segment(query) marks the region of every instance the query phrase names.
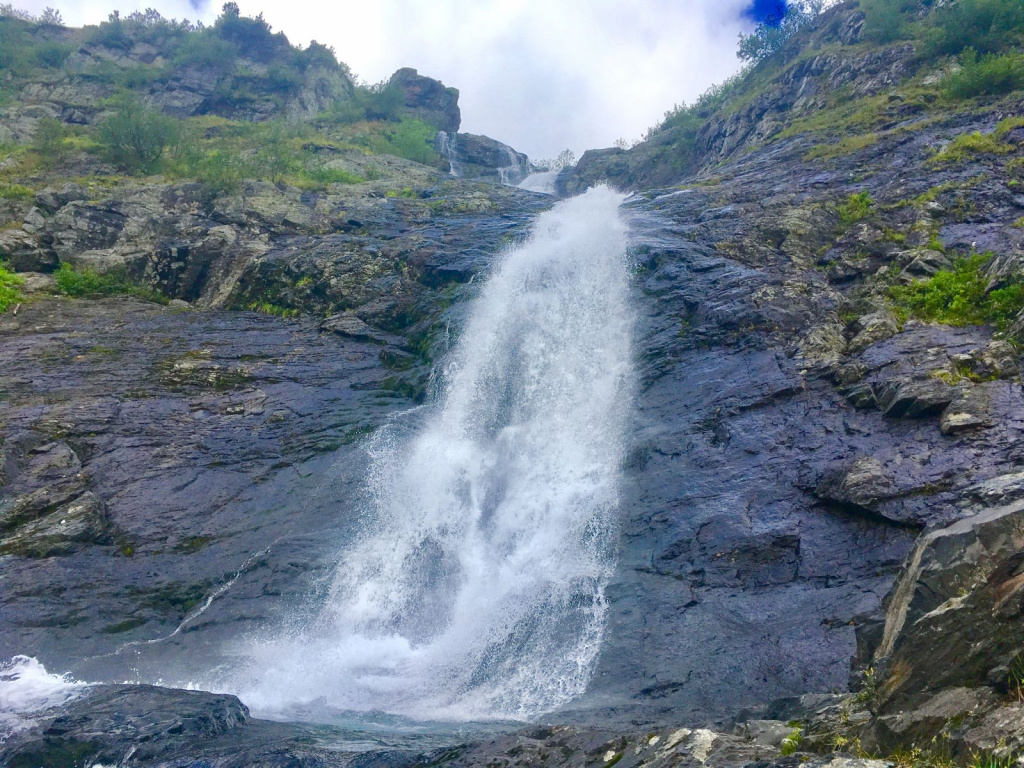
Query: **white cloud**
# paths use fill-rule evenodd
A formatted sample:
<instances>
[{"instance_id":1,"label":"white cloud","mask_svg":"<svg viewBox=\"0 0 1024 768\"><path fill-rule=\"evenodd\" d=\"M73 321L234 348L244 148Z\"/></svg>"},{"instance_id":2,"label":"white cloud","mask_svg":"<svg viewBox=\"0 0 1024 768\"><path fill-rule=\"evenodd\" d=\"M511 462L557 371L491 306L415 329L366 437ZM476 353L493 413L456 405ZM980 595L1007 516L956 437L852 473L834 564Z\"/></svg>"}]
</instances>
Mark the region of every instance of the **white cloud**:
<instances>
[{"instance_id":1,"label":"white cloud","mask_svg":"<svg viewBox=\"0 0 1024 768\"><path fill-rule=\"evenodd\" d=\"M619 137L635 139L677 101L689 100L739 69L735 53L737 32L748 24L740 16L746 0L336 0L238 0L244 15L262 13L275 30L283 30L292 42L306 45L312 38L334 47L339 57L367 82L384 79L401 66L411 66L460 89L464 131L494 136L535 157L548 157L569 146L578 154L587 148L611 145ZM154 5L166 16L201 18L208 23L219 13L219 3L205 6L199 14L188 0L148 0L117 2L86 0L71 7L58 6L68 24L97 23L116 7L124 13ZM55 0L32 0L20 4L36 12Z\"/></svg>"}]
</instances>

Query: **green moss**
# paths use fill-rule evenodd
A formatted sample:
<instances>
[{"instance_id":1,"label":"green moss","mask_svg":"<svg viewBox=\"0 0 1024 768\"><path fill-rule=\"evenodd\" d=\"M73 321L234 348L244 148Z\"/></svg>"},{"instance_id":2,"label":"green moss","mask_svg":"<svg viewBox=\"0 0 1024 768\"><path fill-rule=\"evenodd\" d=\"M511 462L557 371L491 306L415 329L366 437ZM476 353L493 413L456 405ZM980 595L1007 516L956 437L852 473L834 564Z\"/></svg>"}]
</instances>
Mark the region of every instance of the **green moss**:
<instances>
[{"instance_id":1,"label":"green moss","mask_svg":"<svg viewBox=\"0 0 1024 768\"><path fill-rule=\"evenodd\" d=\"M1024 215L1013 222L1012 226L1018 228L1024 228Z\"/></svg>"},{"instance_id":2,"label":"green moss","mask_svg":"<svg viewBox=\"0 0 1024 768\"><path fill-rule=\"evenodd\" d=\"M19 276L0 266L0 313L4 313L12 306L24 300L23 296L17 288L24 284L24 280Z\"/></svg>"},{"instance_id":3,"label":"green moss","mask_svg":"<svg viewBox=\"0 0 1024 768\"><path fill-rule=\"evenodd\" d=\"M70 297L98 297L116 295L127 295L153 302L165 304L169 301L165 295L153 289L133 283L120 272L101 273L86 267L76 269L69 264L63 263L54 274L56 285L59 292Z\"/></svg>"},{"instance_id":4,"label":"green moss","mask_svg":"<svg viewBox=\"0 0 1024 768\"><path fill-rule=\"evenodd\" d=\"M415 190L410 187L407 187L399 190L389 190L385 193L386 197L393 198L397 198L414 199L418 197L418 195Z\"/></svg>"},{"instance_id":5,"label":"green moss","mask_svg":"<svg viewBox=\"0 0 1024 768\"><path fill-rule=\"evenodd\" d=\"M866 218L869 214L871 209L875 204L868 191L851 194L846 201L837 205L841 226L848 227Z\"/></svg>"},{"instance_id":6,"label":"green moss","mask_svg":"<svg viewBox=\"0 0 1024 768\"><path fill-rule=\"evenodd\" d=\"M927 322L934 322L956 326L990 324L1002 332L1024 307L1024 283L1017 280L999 289L988 292L989 278L983 274L983 267L993 258L990 252L956 260L952 269L938 272L930 279L918 281L906 286L892 286L889 293L898 316L904 319L911 316Z\"/></svg>"}]
</instances>

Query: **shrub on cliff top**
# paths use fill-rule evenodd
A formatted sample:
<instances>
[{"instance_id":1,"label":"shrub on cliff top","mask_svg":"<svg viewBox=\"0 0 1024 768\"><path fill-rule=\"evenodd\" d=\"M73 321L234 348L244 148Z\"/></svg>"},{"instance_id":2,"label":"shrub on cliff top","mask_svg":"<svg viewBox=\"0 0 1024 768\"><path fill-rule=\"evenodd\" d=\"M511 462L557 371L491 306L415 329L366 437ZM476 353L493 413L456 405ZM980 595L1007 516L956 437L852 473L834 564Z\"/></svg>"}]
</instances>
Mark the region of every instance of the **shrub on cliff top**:
<instances>
[{"instance_id":1,"label":"shrub on cliff top","mask_svg":"<svg viewBox=\"0 0 1024 768\"><path fill-rule=\"evenodd\" d=\"M781 17L771 17L756 25L754 31L748 35L740 33L737 55L740 59L756 63L765 60L781 49L794 34L818 17L828 4L827 0L798 0L789 4L779 3L782 10Z\"/></svg>"}]
</instances>

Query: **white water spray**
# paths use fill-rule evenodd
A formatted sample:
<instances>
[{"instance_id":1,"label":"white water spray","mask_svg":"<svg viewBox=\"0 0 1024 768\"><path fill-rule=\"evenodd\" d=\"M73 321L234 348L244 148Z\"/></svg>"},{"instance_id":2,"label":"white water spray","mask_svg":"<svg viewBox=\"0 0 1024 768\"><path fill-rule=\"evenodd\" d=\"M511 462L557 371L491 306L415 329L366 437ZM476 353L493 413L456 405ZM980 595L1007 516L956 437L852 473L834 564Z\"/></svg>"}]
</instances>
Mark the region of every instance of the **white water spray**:
<instances>
[{"instance_id":1,"label":"white water spray","mask_svg":"<svg viewBox=\"0 0 1024 768\"><path fill-rule=\"evenodd\" d=\"M626 424L631 406L630 313L627 294L626 228L617 210L622 196L600 187L542 214L529 241L505 255L481 292L444 376L444 396L412 438L378 440L372 477L372 523L341 558L329 600L319 619L287 640L258 644L246 672L229 686L259 713L284 715L294 709L385 711L423 719L529 719L581 695L589 681L602 638L605 608L604 589L613 567L613 538Z\"/></svg>"},{"instance_id":2,"label":"white water spray","mask_svg":"<svg viewBox=\"0 0 1024 768\"><path fill-rule=\"evenodd\" d=\"M552 195L556 194L556 181L559 171L555 170L549 170L531 174L525 177L517 186L521 189L529 191Z\"/></svg>"},{"instance_id":3,"label":"white water spray","mask_svg":"<svg viewBox=\"0 0 1024 768\"><path fill-rule=\"evenodd\" d=\"M67 703L86 692L89 684L73 681L67 676L50 674L37 659L25 656L16 656L8 662L0 662L0 743L16 732L31 727L36 713Z\"/></svg>"}]
</instances>

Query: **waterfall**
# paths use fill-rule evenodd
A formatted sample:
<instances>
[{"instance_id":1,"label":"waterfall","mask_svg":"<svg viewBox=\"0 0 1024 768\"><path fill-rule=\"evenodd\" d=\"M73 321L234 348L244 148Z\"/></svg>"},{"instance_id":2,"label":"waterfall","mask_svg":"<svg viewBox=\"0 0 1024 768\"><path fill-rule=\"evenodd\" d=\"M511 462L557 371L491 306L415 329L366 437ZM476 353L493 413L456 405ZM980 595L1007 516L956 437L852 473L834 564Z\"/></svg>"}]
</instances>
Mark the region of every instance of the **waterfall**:
<instances>
[{"instance_id":1,"label":"waterfall","mask_svg":"<svg viewBox=\"0 0 1024 768\"><path fill-rule=\"evenodd\" d=\"M257 712L273 715L320 706L328 710L384 711L421 719L531 719L584 693L599 652L606 608L604 588L614 566L614 540L624 437L632 403L631 316L627 297L626 228L617 209L623 197L603 187L561 203L539 217L528 241L504 254L472 305L469 319L443 373L442 395L405 437L386 429L374 444L367 526L340 557L329 598L318 619L283 639L266 640L247 650L251 662L229 687Z\"/></svg>"},{"instance_id":2,"label":"waterfall","mask_svg":"<svg viewBox=\"0 0 1024 768\"><path fill-rule=\"evenodd\" d=\"M521 189L540 193L553 195L556 194L556 180L560 171L554 170L550 170L531 174L525 177L517 186Z\"/></svg>"},{"instance_id":3,"label":"waterfall","mask_svg":"<svg viewBox=\"0 0 1024 768\"><path fill-rule=\"evenodd\" d=\"M504 185L512 186L518 183L525 176L522 161L519 155L510 147L502 144L502 149L506 157L506 165L497 169L500 182Z\"/></svg>"},{"instance_id":4,"label":"waterfall","mask_svg":"<svg viewBox=\"0 0 1024 768\"><path fill-rule=\"evenodd\" d=\"M460 178L460 172L458 171L457 150L457 134L453 133L449 135L446 131L440 130L437 134L435 141L435 145L438 152L449 161L450 168L449 172L451 177Z\"/></svg>"}]
</instances>

